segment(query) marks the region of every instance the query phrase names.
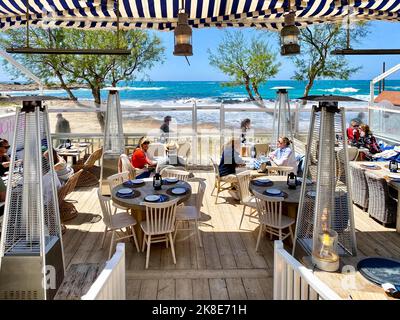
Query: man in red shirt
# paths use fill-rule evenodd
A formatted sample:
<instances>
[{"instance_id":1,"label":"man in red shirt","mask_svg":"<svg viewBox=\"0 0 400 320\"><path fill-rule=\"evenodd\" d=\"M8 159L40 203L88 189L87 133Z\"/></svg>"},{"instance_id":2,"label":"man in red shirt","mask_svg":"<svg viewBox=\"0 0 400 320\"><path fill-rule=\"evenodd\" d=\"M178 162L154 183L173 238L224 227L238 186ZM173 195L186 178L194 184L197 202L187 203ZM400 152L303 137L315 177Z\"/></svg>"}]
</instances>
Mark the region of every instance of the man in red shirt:
<instances>
[{"instance_id":1,"label":"man in red shirt","mask_svg":"<svg viewBox=\"0 0 400 320\"><path fill-rule=\"evenodd\" d=\"M149 167L154 167L158 164L148 158L146 153L148 149L150 142L149 140L143 137L139 140L139 142L138 146L135 150L132 155L131 162L132 166L137 169L146 169ZM150 177L150 172L149 170L145 170L145 171L138 175L136 178L140 179Z\"/></svg>"}]
</instances>

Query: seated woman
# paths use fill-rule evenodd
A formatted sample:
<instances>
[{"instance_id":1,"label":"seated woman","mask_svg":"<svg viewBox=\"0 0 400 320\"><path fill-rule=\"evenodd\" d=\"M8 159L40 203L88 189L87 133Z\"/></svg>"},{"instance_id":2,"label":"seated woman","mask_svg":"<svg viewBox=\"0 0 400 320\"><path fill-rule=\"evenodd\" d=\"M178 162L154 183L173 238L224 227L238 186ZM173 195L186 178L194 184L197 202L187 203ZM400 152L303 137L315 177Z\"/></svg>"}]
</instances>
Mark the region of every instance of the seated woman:
<instances>
[{"instance_id":1,"label":"seated woman","mask_svg":"<svg viewBox=\"0 0 400 320\"><path fill-rule=\"evenodd\" d=\"M5 139L0 139L0 176L4 176L4 175L9 169L10 162L10 158L7 153L10 146L7 140Z\"/></svg>"},{"instance_id":2,"label":"seated woman","mask_svg":"<svg viewBox=\"0 0 400 320\"><path fill-rule=\"evenodd\" d=\"M370 130L369 126L363 123L360 127L360 132L359 147L361 147L365 148L369 150L369 154L366 155L367 160L368 158L370 159L372 154L375 154L381 152L381 150L375 138Z\"/></svg>"},{"instance_id":3,"label":"seated woman","mask_svg":"<svg viewBox=\"0 0 400 320\"><path fill-rule=\"evenodd\" d=\"M288 137L280 137L277 142L277 149L269 154L270 160L271 158L272 165L281 166L287 166L295 168L297 168L297 163L295 158L295 154L294 152L289 146L291 142Z\"/></svg>"},{"instance_id":4,"label":"seated woman","mask_svg":"<svg viewBox=\"0 0 400 320\"><path fill-rule=\"evenodd\" d=\"M64 158L60 157L57 153L55 149L53 147L52 151L53 153L54 169L61 184L62 185L64 185L69 178L74 174L74 172L73 168L68 165ZM43 155L48 161L48 150L46 150L43 154Z\"/></svg>"},{"instance_id":5,"label":"seated woman","mask_svg":"<svg viewBox=\"0 0 400 320\"><path fill-rule=\"evenodd\" d=\"M236 167L245 165L243 160L240 156L238 150L240 147L240 139L231 139L224 147L219 166L219 173L220 177L227 176L231 176L233 182L237 181L236 175Z\"/></svg>"},{"instance_id":6,"label":"seated woman","mask_svg":"<svg viewBox=\"0 0 400 320\"><path fill-rule=\"evenodd\" d=\"M147 138L143 137L139 140L139 142L137 147L134 151L132 155L131 162L133 167L139 169L145 169L143 172L136 176L137 179L146 178L150 177L150 172L149 168L155 168L157 164L158 163L149 159L146 153L149 147L150 142Z\"/></svg>"},{"instance_id":7,"label":"seated woman","mask_svg":"<svg viewBox=\"0 0 400 320\"><path fill-rule=\"evenodd\" d=\"M359 143L360 135L360 128L359 130L360 125L359 121L357 119L353 119L350 123L350 127L348 128L347 129L347 133L348 143L352 145L356 145Z\"/></svg>"}]
</instances>

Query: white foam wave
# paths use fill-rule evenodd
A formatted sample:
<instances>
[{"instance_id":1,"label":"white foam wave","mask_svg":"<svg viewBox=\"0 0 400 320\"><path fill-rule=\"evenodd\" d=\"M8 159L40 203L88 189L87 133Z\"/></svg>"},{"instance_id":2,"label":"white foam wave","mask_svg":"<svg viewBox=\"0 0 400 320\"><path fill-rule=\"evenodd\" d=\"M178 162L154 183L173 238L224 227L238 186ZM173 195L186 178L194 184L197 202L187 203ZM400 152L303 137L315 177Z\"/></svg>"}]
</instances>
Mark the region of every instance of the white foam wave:
<instances>
[{"instance_id":1,"label":"white foam wave","mask_svg":"<svg viewBox=\"0 0 400 320\"><path fill-rule=\"evenodd\" d=\"M130 91L145 91L160 90L164 90L167 88L163 87L138 87L125 86L121 87L117 87L121 90Z\"/></svg>"},{"instance_id":2,"label":"white foam wave","mask_svg":"<svg viewBox=\"0 0 400 320\"><path fill-rule=\"evenodd\" d=\"M385 86L386 89L390 89L399 90L400 88L400 86Z\"/></svg>"},{"instance_id":3,"label":"white foam wave","mask_svg":"<svg viewBox=\"0 0 400 320\"><path fill-rule=\"evenodd\" d=\"M338 88L322 89L318 89L318 91L329 92L333 93L334 92L350 93L354 93L359 91L361 89L358 89L350 87L345 87L347 88Z\"/></svg>"}]
</instances>

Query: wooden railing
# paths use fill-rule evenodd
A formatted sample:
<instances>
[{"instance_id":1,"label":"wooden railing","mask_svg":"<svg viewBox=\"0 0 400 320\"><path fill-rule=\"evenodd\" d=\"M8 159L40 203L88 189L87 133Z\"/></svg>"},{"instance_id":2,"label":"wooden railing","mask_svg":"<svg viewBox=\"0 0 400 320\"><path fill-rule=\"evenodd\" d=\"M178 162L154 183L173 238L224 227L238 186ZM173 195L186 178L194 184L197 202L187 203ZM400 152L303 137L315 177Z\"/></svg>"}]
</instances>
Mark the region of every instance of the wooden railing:
<instances>
[{"instance_id":1,"label":"wooden railing","mask_svg":"<svg viewBox=\"0 0 400 320\"><path fill-rule=\"evenodd\" d=\"M274 246L274 271L273 294L274 300L341 300L341 298L331 289L314 275L312 271L304 266L286 251L283 247L283 241L275 241Z\"/></svg>"},{"instance_id":2,"label":"wooden railing","mask_svg":"<svg viewBox=\"0 0 400 320\"><path fill-rule=\"evenodd\" d=\"M116 248L116 252L110 260L108 260L105 267L91 287L87 293L87 294L81 297L82 300L126 300L125 275L125 243L118 243Z\"/></svg>"}]
</instances>

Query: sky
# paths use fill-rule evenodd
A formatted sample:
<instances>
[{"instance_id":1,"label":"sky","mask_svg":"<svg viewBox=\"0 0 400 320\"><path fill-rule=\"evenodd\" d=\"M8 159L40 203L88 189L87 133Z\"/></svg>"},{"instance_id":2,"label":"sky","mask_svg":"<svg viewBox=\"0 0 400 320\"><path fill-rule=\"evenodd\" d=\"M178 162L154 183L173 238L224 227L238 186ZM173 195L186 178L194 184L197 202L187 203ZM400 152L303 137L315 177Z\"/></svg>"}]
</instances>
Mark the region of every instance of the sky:
<instances>
[{"instance_id":1,"label":"sky","mask_svg":"<svg viewBox=\"0 0 400 320\"><path fill-rule=\"evenodd\" d=\"M206 28L202 29L193 29L193 35L192 39L193 49L193 56L189 57L190 67L184 58L173 56L173 32L153 32L160 37L165 48L165 62L162 64L158 64L151 70L147 72L148 78L153 81L224 81L229 80L226 76L213 67L209 66L207 50L216 48L221 41L224 31L223 29L211 28ZM400 48L400 23L390 22L375 21L370 23L370 33L361 43L352 45L353 49L362 48ZM361 66L362 68L350 78L354 80L370 80L381 73L382 67L382 63L386 61L386 70L400 62L400 55L386 55L382 56L346 56L352 66ZM279 53L279 44L276 36L272 36L267 38L271 48L277 53L277 59L282 63L279 73L273 78L277 80L284 80L291 79L294 73L294 67L289 58L280 56ZM242 30L249 36L270 33L267 31L260 31L246 28ZM12 80L10 76L4 69L0 67L0 81L7 81ZM399 74L395 74L391 79L400 79ZM139 75L138 80L142 79Z\"/></svg>"}]
</instances>

